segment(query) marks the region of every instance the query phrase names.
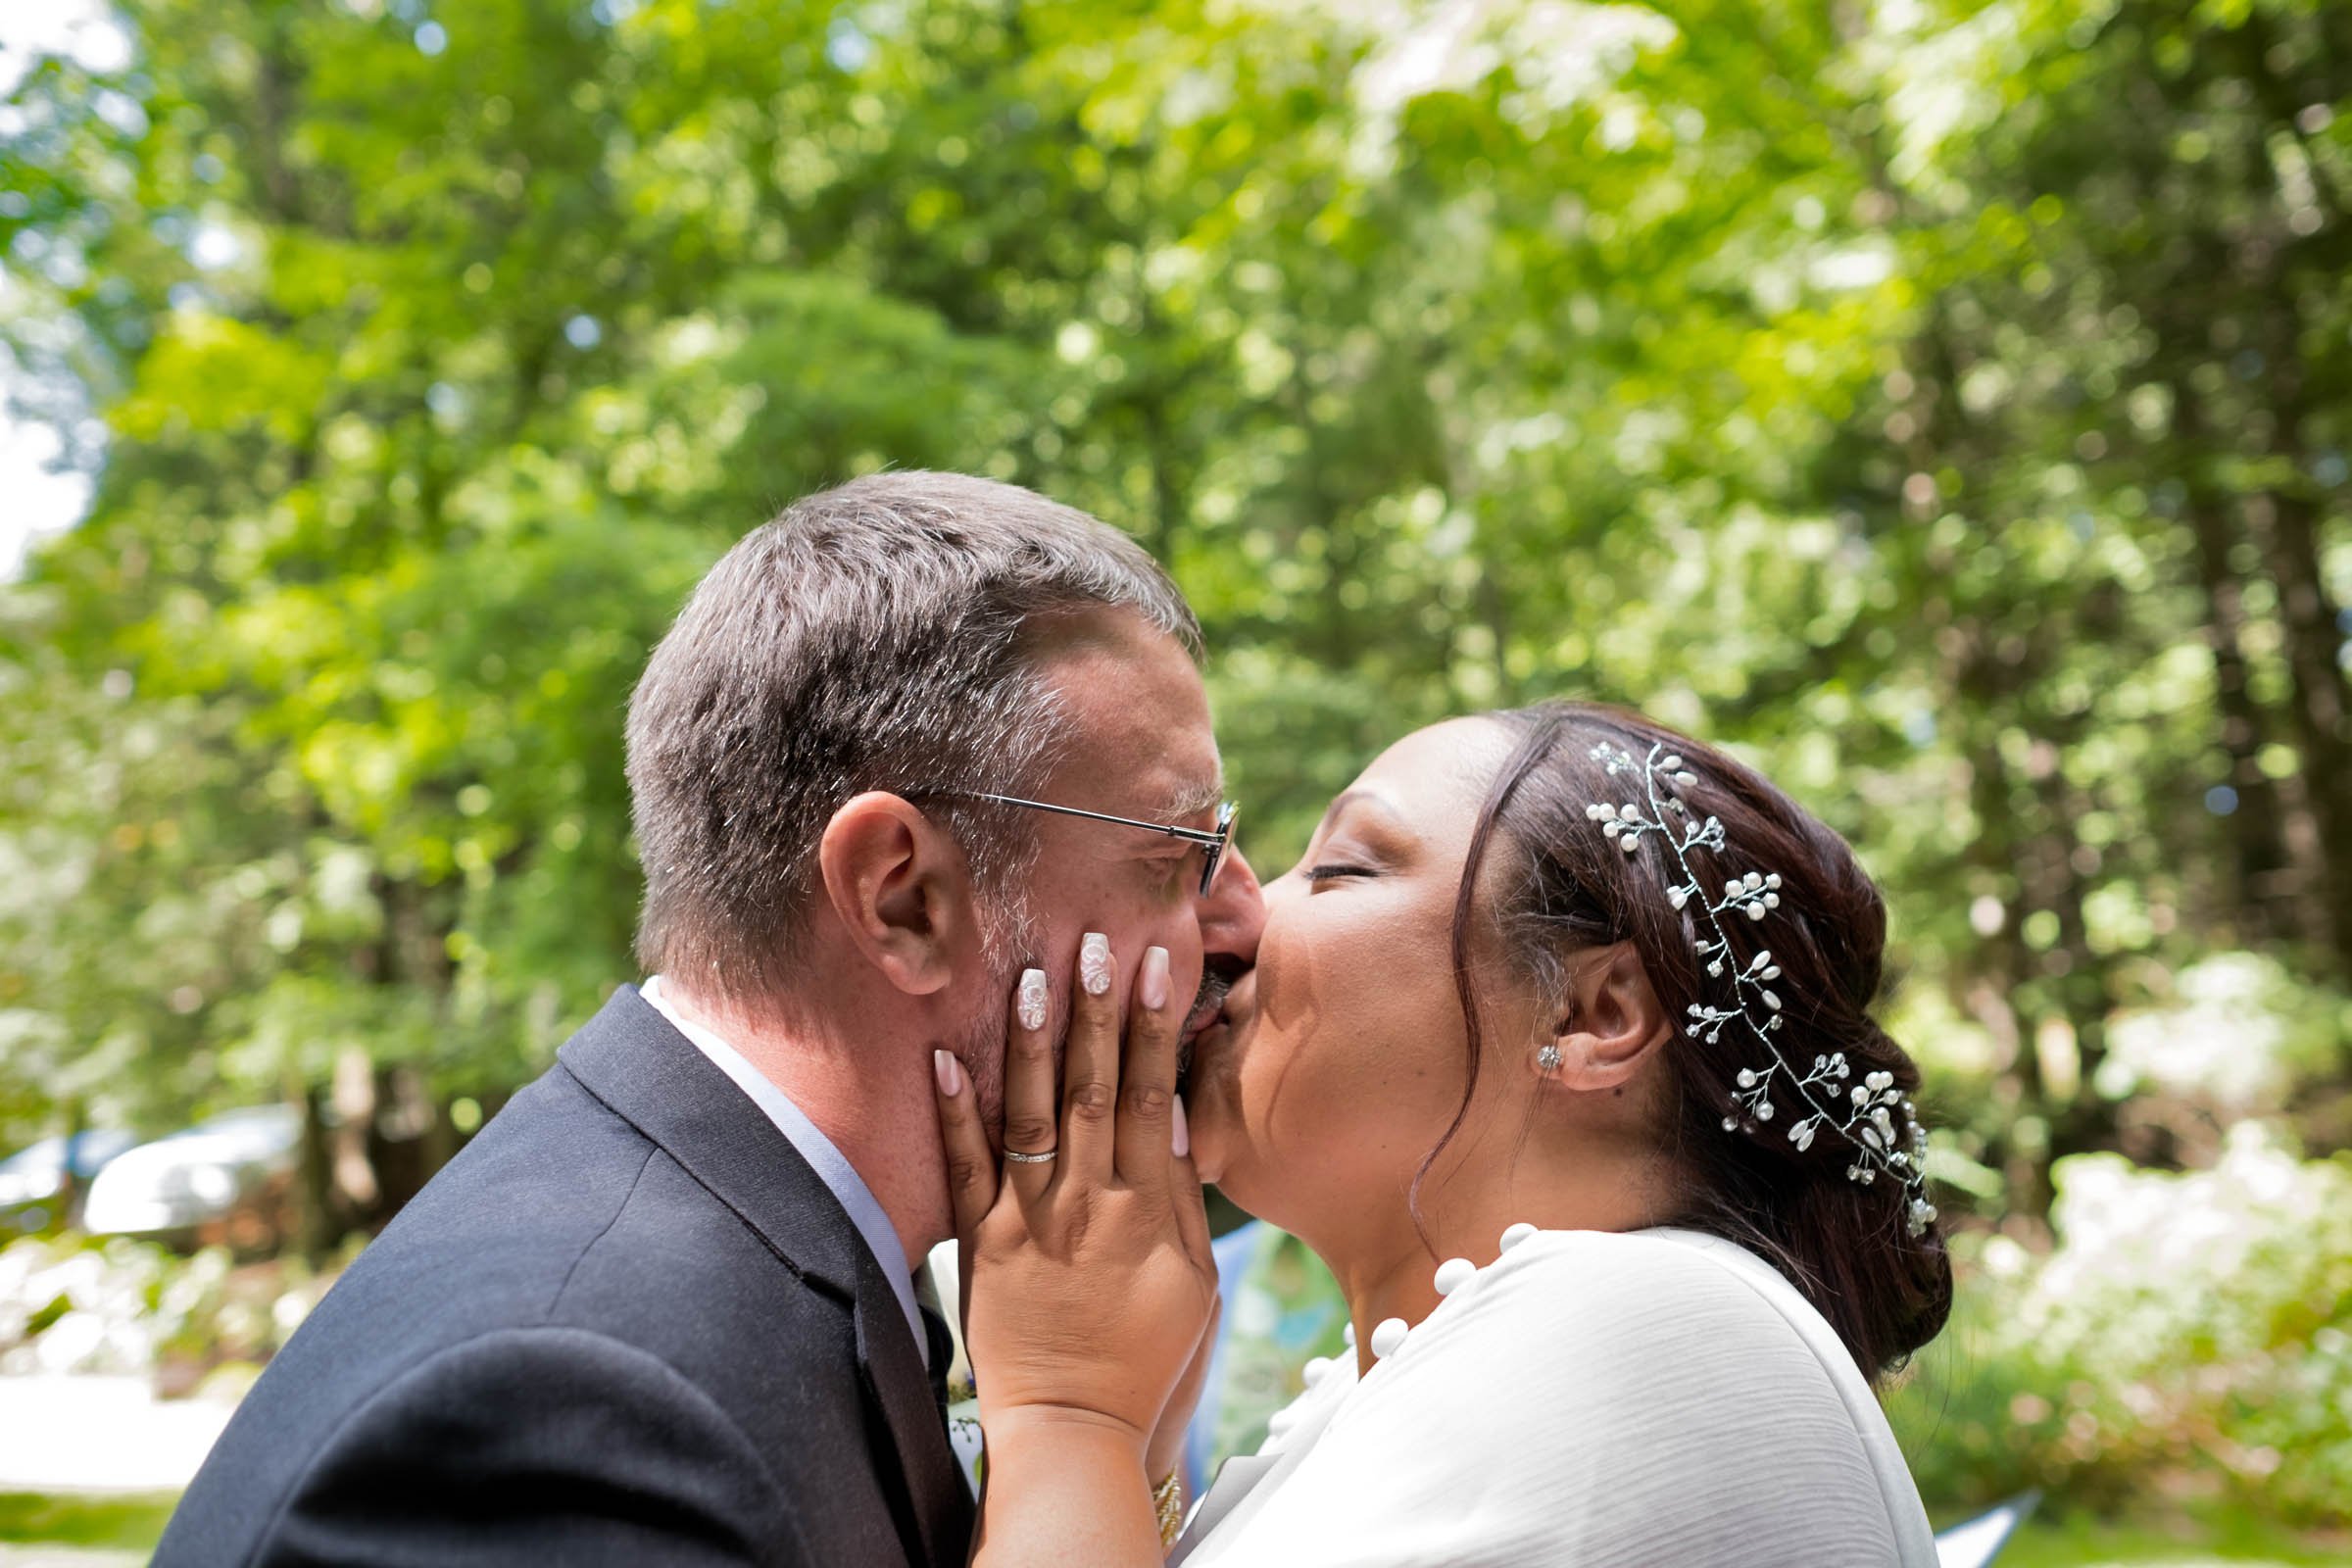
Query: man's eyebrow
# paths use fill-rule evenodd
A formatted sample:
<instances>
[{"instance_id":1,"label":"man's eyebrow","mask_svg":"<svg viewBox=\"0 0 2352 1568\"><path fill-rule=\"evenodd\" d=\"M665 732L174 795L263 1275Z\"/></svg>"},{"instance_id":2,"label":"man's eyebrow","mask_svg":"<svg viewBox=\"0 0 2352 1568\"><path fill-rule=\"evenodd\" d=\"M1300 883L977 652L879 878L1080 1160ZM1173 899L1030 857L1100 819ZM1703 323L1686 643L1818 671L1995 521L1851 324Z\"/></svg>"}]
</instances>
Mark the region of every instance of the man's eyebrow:
<instances>
[{"instance_id":1,"label":"man's eyebrow","mask_svg":"<svg viewBox=\"0 0 2352 1568\"><path fill-rule=\"evenodd\" d=\"M1169 797L1163 807L1168 821L1179 822L1184 818L1211 810L1224 802L1224 787L1221 775L1213 775L1208 778L1180 788Z\"/></svg>"}]
</instances>

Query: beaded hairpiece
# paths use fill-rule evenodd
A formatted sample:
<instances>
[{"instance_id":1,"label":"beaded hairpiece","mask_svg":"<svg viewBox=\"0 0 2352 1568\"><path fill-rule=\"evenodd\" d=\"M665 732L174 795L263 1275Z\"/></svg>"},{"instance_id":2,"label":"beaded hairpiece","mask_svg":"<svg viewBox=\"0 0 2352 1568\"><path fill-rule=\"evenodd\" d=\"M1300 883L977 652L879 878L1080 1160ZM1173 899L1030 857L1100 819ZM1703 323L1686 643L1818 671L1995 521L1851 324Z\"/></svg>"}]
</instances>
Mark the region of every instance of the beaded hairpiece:
<instances>
[{"instance_id":1,"label":"beaded hairpiece","mask_svg":"<svg viewBox=\"0 0 2352 1568\"><path fill-rule=\"evenodd\" d=\"M1725 881L1720 897L1708 895L1690 858L1693 851L1728 854L1724 827L1716 815L1697 820L1674 791L1699 782L1681 758L1658 743L1641 762L1620 746L1603 741L1590 752L1610 776L1639 774L1643 801L1624 804L1592 803L1586 812L1630 857L1645 837L1656 834L1673 855L1680 876L1665 892L1676 911L1696 910L1697 956L1709 977L1730 979L1723 1004L1691 1003L1684 1033L1713 1044L1727 1027L1743 1028L1765 1050L1767 1060L1739 1070L1724 1130L1755 1132L1778 1115L1774 1093L1794 1095L1797 1115L1787 1136L1802 1152L1825 1127L1845 1138L1857 1151L1846 1176L1868 1186L1884 1174L1905 1187L1910 1234L1921 1235L1937 1214L1926 1196L1926 1133L1912 1104L1885 1071L1870 1072L1856 1085L1844 1054L1815 1054L1810 1070L1802 1072L1783 1054L1774 1038L1784 1025L1783 999L1770 984L1782 975L1768 949L1759 951L1742 967L1736 963L1723 921L1732 914L1761 922L1780 906L1783 880L1778 872L1750 870ZM1898 1134L1891 1114L1899 1106L1908 1132Z\"/></svg>"}]
</instances>

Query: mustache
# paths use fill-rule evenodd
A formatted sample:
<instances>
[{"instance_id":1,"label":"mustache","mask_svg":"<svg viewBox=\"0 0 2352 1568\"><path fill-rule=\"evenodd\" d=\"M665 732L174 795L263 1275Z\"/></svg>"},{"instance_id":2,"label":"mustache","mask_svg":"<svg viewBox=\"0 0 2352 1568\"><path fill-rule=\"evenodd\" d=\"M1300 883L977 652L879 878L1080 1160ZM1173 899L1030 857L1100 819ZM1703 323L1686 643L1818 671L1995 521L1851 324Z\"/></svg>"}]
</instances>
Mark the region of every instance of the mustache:
<instances>
[{"instance_id":1,"label":"mustache","mask_svg":"<svg viewBox=\"0 0 2352 1568\"><path fill-rule=\"evenodd\" d=\"M1220 1007L1241 975L1247 971L1248 965L1238 957L1228 955L1209 955L1204 959L1200 983L1193 1005L1188 1014L1188 1022L1201 1020L1204 1015Z\"/></svg>"},{"instance_id":2,"label":"mustache","mask_svg":"<svg viewBox=\"0 0 2352 1568\"><path fill-rule=\"evenodd\" d=\"M1194 1004L1187 1017L1187 1027L1179 1043L1177 1082L1180 1093L1189 1086L1196 1034L1214 1018L1238 979L1250 966L1244 961L1229 955L1211 955L1204 961L1201 980Z\"/></svg>"}]
</instances>

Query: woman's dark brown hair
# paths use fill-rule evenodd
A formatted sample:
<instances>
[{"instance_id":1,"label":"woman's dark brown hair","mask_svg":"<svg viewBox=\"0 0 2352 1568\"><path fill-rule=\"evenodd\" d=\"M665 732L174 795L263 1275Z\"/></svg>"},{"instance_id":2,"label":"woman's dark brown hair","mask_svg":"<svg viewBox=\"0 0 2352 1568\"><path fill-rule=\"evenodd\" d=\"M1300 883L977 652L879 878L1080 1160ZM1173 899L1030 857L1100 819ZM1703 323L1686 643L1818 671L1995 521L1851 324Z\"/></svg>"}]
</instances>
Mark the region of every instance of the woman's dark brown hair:
<instances>
[{"instance_id":1,"label":"woman's dark brown hair","mask_svg":"<svg viewBox=\"0 0 2352 1568\"><path fill-rule=\"evenodd\" d=\"M1845 841L1755 773L1718 751L1630 712L1592 704L1556 702L1484 715L1515 733L1516 745L1487 793L1468 853L1451 929L1455 982L1468 1029L1468 1077L1461 1110L1422 1169L1425 1174L1466 1116L1484 1050L1472 959L1485 921L1514 964L1540 986L1559 988L1565 956L1588 947L1631 943L1668 1017L1682 1020L1691 1004L1720 1001L1702 982L1694 911L1674 909L1665 892L1680 870L1662 842L1626 854L1587 816L1587 806L1623 799L1625 789L1591 753L1604 741L1641 759L1656 744L1681 755L1699 781L1679 792L1696 818L1720 817L1729 850L1691 852L1702 871L1779 871L1782 902L1764 921L1731 921L1734 963L1769 947L1786 1000L1780 1052L1793 1061L1843 1052L1856 1077L1886 1071L1907 1097L1919 1087L1918 1067L1870 1015L1881 985L1886 908ZM1662 1055L1668 1082L1663 1152L1682 1178L1672 1223L1726 1238L1772 1261L1836 1329L1865 1375L1875 1380L1939 1332L1949 1312L1953 1276L1943 1239L1936 1224L1913 1236L1901 1182L1849 1180L1854 1149L1833 1133L1802 1149L1768 1126L1726 1132L1738 1072L1757 1066L1754 1040L1730 1030L1714 1043L1678 1031Z\"/></svg>"}]
</instances>

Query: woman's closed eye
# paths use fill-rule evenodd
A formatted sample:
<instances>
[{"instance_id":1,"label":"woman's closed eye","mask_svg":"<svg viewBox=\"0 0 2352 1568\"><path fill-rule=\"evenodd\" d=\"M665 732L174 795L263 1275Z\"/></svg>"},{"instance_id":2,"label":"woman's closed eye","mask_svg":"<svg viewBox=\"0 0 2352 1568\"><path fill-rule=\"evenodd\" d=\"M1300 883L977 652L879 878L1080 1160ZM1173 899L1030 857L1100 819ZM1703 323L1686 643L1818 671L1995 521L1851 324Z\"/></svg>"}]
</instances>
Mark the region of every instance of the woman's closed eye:
<instances>
[{"instance_id":1,"label":"woman's closed eye","mask_svg":"<svg viewBox=\"0 0 2352 1568\"><path fill-rule=\"evenodd\" d=\"M1312 866L1306 871L1305 876L1310 883L1343 878L1369 878L1379 874L1370 867L1342 863L1328 863Z\"/></svg>"}]
</instances>

